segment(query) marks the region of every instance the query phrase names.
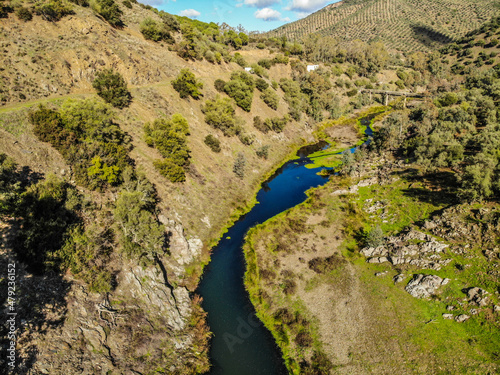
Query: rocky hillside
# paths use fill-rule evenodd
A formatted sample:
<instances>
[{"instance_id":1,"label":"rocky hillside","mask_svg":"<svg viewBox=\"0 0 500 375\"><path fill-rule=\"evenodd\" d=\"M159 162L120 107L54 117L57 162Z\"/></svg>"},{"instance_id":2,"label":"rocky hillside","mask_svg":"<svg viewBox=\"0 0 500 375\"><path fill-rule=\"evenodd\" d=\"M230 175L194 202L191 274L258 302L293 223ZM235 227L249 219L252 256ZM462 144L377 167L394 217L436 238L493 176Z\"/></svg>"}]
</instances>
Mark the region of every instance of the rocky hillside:
<instances>
[{"instance_id":1,"label":"rocky hillside","mask_svg":"<svg viewBox=\"0 0 500 375\"><path fill-rule=\"evenodd\" d=\"M268 33L269 36L285 36L290 40L300 39L311 34L317 34L349 41L360 39L364 41L379 40L383 42L390 48L405 52L412 51L428 51L454 40L477 28L484 22L497 13L496 1L491 0L478 2L466 0L441 0L437 1L429 0L422 1L418 0L345 0L331 4L320 10L300 20L287 24Z\"/></svg>"}]
</instances>

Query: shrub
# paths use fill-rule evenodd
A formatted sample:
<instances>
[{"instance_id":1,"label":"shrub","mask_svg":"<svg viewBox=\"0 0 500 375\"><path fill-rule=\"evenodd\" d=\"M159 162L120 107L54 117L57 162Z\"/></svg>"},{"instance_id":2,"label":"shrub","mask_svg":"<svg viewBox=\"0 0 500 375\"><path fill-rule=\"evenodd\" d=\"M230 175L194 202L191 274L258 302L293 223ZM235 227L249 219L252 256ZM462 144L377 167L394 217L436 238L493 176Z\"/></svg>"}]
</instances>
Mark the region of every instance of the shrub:
<instances>
[{"instance_id":1,"label":"shrub","mask_svg":"<svg viewBox=\"0 0 500 375\"><path fill-rule=\"evenodd\" d=\"M353 89L351 90L346 92L346 95L349 97L353 97L357 95L358 94L358 90L357 89Z\"/></svg>"},{"instance_id":2,"label":"shrub","mask_svg":"<svg viewBox=\"0 0 500 375\"><path fill-rule=\"evenodd\" d=\"M125 0L122 2L124 6L130 9L132 9L132 7L133 7L131 2L129 0Z\"/></svg>"},{"instance_id":3,"label":"shrub","mask_svg":"<svg viewBox=\"0 0 500 375\"><path fill-rule=\"evenodd\" d=\"M165 28L163 24L158 23L151 18L147 16L140 24L140 30L143 35L145 39L151 40L156 42L164 40L169 42L173 40L169 32Z\"/></svg>"},{"instance_id":4,"label":"shrub","mask_svg":"<svg viewBox=\"0 0 500 375\"><path fill-rule=\"evenodd\" d=\"M21 20L25 21L26 22L32 20L32 13L30 9L22 7L19 7L16 12L16 16Z\"/></svg>"},{"instance_id":5,"label":"shrub","mask_svg":"<svg viewBox=\"0 0 500 375\"><path fill-rule=\"evenodd\" d=\"M254 138L250 135L243 133L245 132L240 131L238 134L238 137L242 144L247 145L247 146L252 144L254 142Z\"/></svg>"},{"instance_id":6,"label":"shrub","mask_svg":"<svg viewBox=\"0 0 500 375\"><path fill-rule=\"evenodd\" d=\"M383 244L384 240L384 234L380 226L377 225L377 226L369 231L366 237L366 246L371 247L377 247Z\"/></svg>"},{"instance_id":7,"label":"shrub","mask_svg":"<svg viewBox=\"0 0 500 375\"><path fill-rule=\"evenodd\" d=\"M215 89L220 92L224 92L224 87L226 83L225 81L221 79L217 79L216 81L215 79L214 85Z\"/></svg>"},{"instance_id":8,"label":"shrub","mask_svg":"<svg viewBox=\"0 0 500 375\"><path fill-rule=\"evenodd\" d=\"M122 12L119 7L114 0L96 0L95 7L96 12L104 18L111 26L116 27L121 27L124 25L122 19L121 21Z\"/></svg>"},{"instance_id":9,"label":"shrub","mask_svg":"<svg viewBox=\"0 0 500 375\"><path fill-rule=\"evenodd\" d=\"M195 99L199 99L202 95L200 89L203 88L203 84L197 81L195 75L188 69L186 68L181 70L181 71L177 77L172 83L173 88L179 93L181 98L185 98L189 96L193 97Z\"/></svg>"},{"instance_id":10,"label":"shrub","mask_svg":"<svg viewBox=\"0 0 500 375\"><path fill-rule=\"evenodd\" d=\"M98 95L104 99L108 103L118 108L123 108L128 106L131 101L131 95L127 88L127 84L121 75L117 72L115 73L111 68L97 73L95 78L92 84Z\"/></svg>"},{"instance_id":11,"label":"shrub","mask_svg":"<svg viewBox=\"0 0 500 375\"><path fill-rule=\"evenodd\" d=\"M47 2L40 4L35 7L35 14L42 16L45 20L53 22L57 22L58 21L65 16L68 15L75 14L69 4L65 4L62 0L51 0Z\"/></svg>"},{"instance_id":12,"label":"shrub","mask_svg":"<svg viewBox=\"0 0 500 375\"><path fill-rule=\"evenodd\" d=\"M233 166L233 171L236 175L238 178L243 179L245 172L246 159L243 153L239 152Z\"/></svg>"},{"instance_id":13,"label":"shrub","mask_svg":"<svg viewBox=\"0 0 500 375\"><path fill-rule=\"evenodd\" d=\"M253 91L255 83L252 77L248 73L244 72L234 72L231 76L231 80L224 85L224 90L230 97L234 99L237 105L244 110L248 112L250 111L253 97Z\"/></svg>"},{"instance_id":14,"label":"shrub","mask_svg":"<svg viewBox=\"0 0 500 375\"><path fill-rule=\"evenodd\" d=\"M268 77L268 75L264 68L263 68L257 64L253 64L251 65L252 71L252 73L258 76L259 77Z\"/></svg>"},{"instance_id":15,"label":"shrub","mask_svg":"<svg viewBox=\"0 0 500 375\"><path fill-rule=\"evenodd\" d=\"M259 116L255 116L253 120L253 124L255 128L264 133L266 133L270 130L271 130Z\"/></svg>"},{"instance_id":16,"label":"shrub","mask_svg":"<svg viewBox=\"0 0 500 375\"><path fill-rule=\"evenodd\" d=\"M75 213L67 207L67 198L73 188L53 175L49 175L47 179L31 186L21 195L15 215L22 218L20 223L22 230L18 233L14 247L19 260L27 264L29 271L41 275L45 270L57 268L60 260L56 258L56 252L63 244L65 232L79 220Z\"/></svg>"},{"instance_id":17,"label":"shrub","mask_svg":"<svg viewBox=\"0 0 500 375\"><path fill-rule=\"evenodd\" d=\"M205 115L205 122L213 127L222 131L225 136L231 136L236 134L235 117L235 111L229 98L224 98L218 95L214 100L207 100L205 104L202 108L202 110Z\"/></svg>"},{"instance_id":18,"label":"shrub","mask_svg":"<svg viewBox=\"0 0 500 375\"><path fill-rule=\"evenodd\" d=\"M221 151L220 142L218 139L213 136L213 135L210 134L205 137L204 142L212 151L218 153Z\"/></svg>"},{"instance_id":19,"label":"shrub","mask_svg":"<svg viewBox=\"0 0 500 375\"><path fill-rule=\"evenodd\" d=\"M130 146L130 140L126 135L113 121L114 114L110 105L94 100L85 100L81 101L67 100L58 112L42 106L29 114L29 119L33 126L33 132L42 141L50 142L72 166L75 175L75 179L79 184L94 189L98 189L108 184L115 185L121 182L121 172L131 163L128 153Z\"/></svg>"},{"instance_id":20,"label":"shrub","mask_svg":"<svg viewBox=\"0 0 500 375\"><path fill-rule=\"evenodd\" d=\"M264 159L268 159L268 152L270 147L269 145L266 145L262 146L256 150L256 155L261 158Z\"/></svg>"},{"instance_id":21,"label":"shrub","mask_svg":"<svg viewBox=\"0 0 500 375\"><path fill-rule=\"evenodd\" d=\"M275 91L270 88L267 88L267 89L263 91L260 97L271 109L276 110L277 110L279 101L279 98Z\"/></svg>"},{"instance_id":22,"label":"shrub","mask_svg":"<svg viewBox=\"0 0 500 375\"><path fill-rule=\"evenodd\" d=\"M262 92L262 91L266 90L269 86L269 85L264 79L260 78L259 78L255 80L255 84L257 89Z\"/></svg>"},{"instance_id":23,"label":"shrub","mask_svg":"<svg viewBox=\"0 0 500 375\"><path fill-rule=\"evenodd\" d=\"M154 196L154 189L150 182L143 177L139 176L139 180L133 184L129 182L129 188L121 190L116 201L116 206L113 213L118 229L118 239L121 246L121 250L129 257L150 262L157 256L155 255L164 253L165 243L165 231L163 226L157 222L153 211L154 206L148 197Z\"/></svg>"},{"instance_id":24,"label":"shrub","mask_svg":"<svg viewBox=\"0 0 500 375\"><path fill-rule=\"evenodd\" d=\"M308 263L309 268L315 272L321 274L328 273L335 269L337 269L343 265L346 261L340 256L336 254L331 255L333 256L327 257L323 257L325 258L318 257L311 259Z\"/></svg>"},{"instance_id":25,"label":"shrub","mask_svg":"<svg viewBox=\"0 0 500 375\"><path fill-rule=\"evenodd\" d=\"M286 65L289 63L289 59L288 57L281 54L278 54L273 58L271 62L273 65L278 64L282 64Z\"/></svg>"},{"instance_id":26,"label":"shrub","mask_svg":"<svg viewBox=\"0 0 500 375\"><path fill-rule=\"evenodd\" d=\"M172 182L184 182L186 179L185 172L183 168L175 163L175 161L169 158L167 158L162 160L160 159L154 161L154 166L163 176L167 178Z\"/></svg>"},{"instance_id":27,"label":"shrub","mask_svg":"<svg viewBox=\"0 0 500 375\"><path fill-rule=\"evenodd\" d=\"M170 120L164 118L155 120L152 124L146 123L144 127L145 140L148 145L156 148L165 159L155 161L154 164L161 174L168 178L173 182L180 182L185 181L185 173L184 168L189 165L190 152L187 143L187 136L189 133L189 127L186 119L181 114L174 114Z\"/></svg>"},{"instance_id":28,"label":"shrub","mask_svg":"<svg viewBox=\"0 0 500 375\"><path fill-rule=\"evenodd\" d=\"M286 118L272 117L274 118L269 118L264 121L264 126L278 133L282 132L288 121L289 120L285 117Z\"/></svg>"},{"instance_id":29,"label":"shrub","mask_svg":"<svg viewBox=\"0 0 500 375\"><path fill-rule=\"evenodd\" d=\"M247 62L246 61L240 53L236 52L233 57L235 62L240 66L244 68L245 67L247 66Z\"/></svg>"},{"instance_id":30,"label":"shrub","mask_svg":"<svg viewBox=\"0 0 500 375\"><path fill-rule=\"evenodd\" d=\"M260 59L257 64L262 67L266 69L270 69L272 67L273 63L268 59Z\"/></svg>"}]
</instances>

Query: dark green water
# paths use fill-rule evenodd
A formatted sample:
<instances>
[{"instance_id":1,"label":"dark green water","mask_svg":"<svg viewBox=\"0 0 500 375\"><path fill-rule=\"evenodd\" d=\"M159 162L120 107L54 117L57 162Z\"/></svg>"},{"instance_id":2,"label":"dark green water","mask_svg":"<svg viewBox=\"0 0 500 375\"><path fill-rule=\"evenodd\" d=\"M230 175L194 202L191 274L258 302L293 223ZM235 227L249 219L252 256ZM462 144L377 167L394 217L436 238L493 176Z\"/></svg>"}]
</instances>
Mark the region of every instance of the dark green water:
<instances>
[{"instance_id":1,"label":"dark green water","mask_svg":"<svg viewBox=\"0 0 500 375\"><path fill-rule=\"evenodd\" d=\"M263 185L257 196L258 204L232 226L221 241L213 250L211 261L206 268L197 292L203 297L203 308L208 314L208 323L214 336L211 342L210 356L213 366L209 374L218 375L274 375L287 374L280 352L271 334L257 318L244 286L245 263L242 248L245 235L250 228L304 201L307 197L305 193L308 189L322 185L329 179L317 175L320 169L309 169L304 166L310 162L306 155L319 149L309 147L298 153L301 159L290 161L283 166ZM369 125L366 134L371 135L372 131Z\"/></svg>"}]
</instances>

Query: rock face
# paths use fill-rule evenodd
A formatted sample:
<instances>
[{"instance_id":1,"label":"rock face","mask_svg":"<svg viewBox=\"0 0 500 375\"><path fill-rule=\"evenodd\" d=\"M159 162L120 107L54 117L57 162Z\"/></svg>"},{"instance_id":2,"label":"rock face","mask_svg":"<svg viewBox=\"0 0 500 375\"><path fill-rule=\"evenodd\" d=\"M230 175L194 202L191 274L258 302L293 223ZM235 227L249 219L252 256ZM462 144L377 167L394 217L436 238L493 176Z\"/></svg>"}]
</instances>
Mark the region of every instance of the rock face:
<instances>
[{"instance_id":1,"label":"rock face","mask_svg":"<svg viewBox=\"0 0 500 375\"><path fill-rule=\"evenodd\" d=\"M191 263L200 256L203 245L203 242L198 238L186 239L183 226L175 221L166 219L163 215L159 215L158 219L167 229L169 233L169 250L172 257L180 266Z\"/></svg>"},{"instance_id":2,"label":"rock face","mask_svg":"<svg viewBox=\"0 0 500 375\"><path fill-rule=\"evenodd\" d=\"M429 235L413 229L407 229L399 235L388 237L385 244L376 248L370 247L363 248L360 252L368 258L366 262L373 263L378 263L389 262L394 265L405 264L409 264L424 269L430 269L439 270L451 261L450 259L441 259L440 254L444 252L448 245L438 241L433 237Z\"/></svg>"},{"instance_id":3,"label":"rock face","mask_svg":"<svg viewBox=\"0 0 500 375\"><path fill-rule=\"evenodd\" d=\"M407 285L405 288L406 291L414 297L419 298L427 298L434 294L439 287L448 283L450 279L443 279L440 277L435 275L431 275L417 274L413 278Z\"/></svg>"},{"instance_id":4,"label":"rock face","mask_svg":"<svg viewBox=\"0 0 500 375\"><path fill-rule=\"evenodd\" d=\"M478 306L484 306L488 305L489 301L489 299L487 296L488 292L482 289L477 287L474 287L467 290L467 294L469 302L470 303L476 304Z\"/></svg>"}]
</instances>

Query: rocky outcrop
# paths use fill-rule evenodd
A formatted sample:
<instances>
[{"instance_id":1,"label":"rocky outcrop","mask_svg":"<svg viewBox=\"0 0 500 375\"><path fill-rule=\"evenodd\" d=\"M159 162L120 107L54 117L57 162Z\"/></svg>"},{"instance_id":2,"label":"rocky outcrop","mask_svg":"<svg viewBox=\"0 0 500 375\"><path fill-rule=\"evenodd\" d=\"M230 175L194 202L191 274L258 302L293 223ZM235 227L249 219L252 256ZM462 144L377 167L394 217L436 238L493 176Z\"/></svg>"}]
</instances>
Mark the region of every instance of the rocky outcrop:
<instances>
[{"instance_id":1,"label":"rocky outcrop","mask_svg":"<svg viewBox=\"0 0 500 375\"><path fill-rule=\"evenodd\" d=\"M440 277L435 275L431 275L417 274L413 278L407 285L405 289L408 293L414 297L419 298L427 298L434 294L441 285L445 285L451 280L447 279L443 279Z\"/></svg>"},{"instance_id":2,"label":"rocky outcrop","mask_svg":"<svg viewBox=\"0 0 500 375\"><path fill-rule=\"evenodd\" d=\"M468 302L472 304L474 304L481 307L488 305L490 301L488 297L487 296L488 292L483 289L476 287L474 287L467 290Z\"/></svg>"},{"instance_id":3,"label":"rocky outcrop","mask_svg":"<svg viewBox=\"0 0 500 375\"><path fill-rule=\"evenodd\" d=\"M384 245L376 247L365 247L360 251L367 259L367 263L378 263L389 262L394 265L405 264L412 265L421 269L430 269L439 270L450 262L450 259L442 259L440 254L444 252L448 245L438 241L434 237L418 231L414 229L409 229L396 236L392 236L387 238Z\"/></svg>"}]
</instances>

